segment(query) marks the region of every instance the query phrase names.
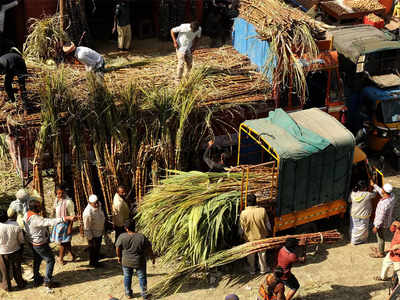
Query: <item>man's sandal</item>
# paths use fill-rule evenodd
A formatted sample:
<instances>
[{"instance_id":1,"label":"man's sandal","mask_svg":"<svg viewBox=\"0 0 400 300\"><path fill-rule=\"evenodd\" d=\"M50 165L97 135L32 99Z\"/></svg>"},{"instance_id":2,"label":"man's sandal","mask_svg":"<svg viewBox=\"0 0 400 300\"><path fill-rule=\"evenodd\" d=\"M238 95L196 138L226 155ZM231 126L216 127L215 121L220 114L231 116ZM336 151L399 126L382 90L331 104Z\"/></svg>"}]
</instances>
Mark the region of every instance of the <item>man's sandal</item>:
<instances>
[{"instance_id":1,"label":"man's sandal","mask_svg":"<svg viewBox=\"0 0 400 300\"><path fill-rule=\"evenodd\" d=\"M371 253L368 255L372 258L383 258L386 256L384 254L376 253Z\"/></svg>"},{"instance_id":2,"label":"man's sandal","mask_svg":"<svg viewBox=\"0 0 400 300\"><path fill-rule=\"evenodd\" d=\"M389 278L383 279L379 276L374 276L373 279L377 281L388 281L391 279Z\"/></svg>"}]
</instances>

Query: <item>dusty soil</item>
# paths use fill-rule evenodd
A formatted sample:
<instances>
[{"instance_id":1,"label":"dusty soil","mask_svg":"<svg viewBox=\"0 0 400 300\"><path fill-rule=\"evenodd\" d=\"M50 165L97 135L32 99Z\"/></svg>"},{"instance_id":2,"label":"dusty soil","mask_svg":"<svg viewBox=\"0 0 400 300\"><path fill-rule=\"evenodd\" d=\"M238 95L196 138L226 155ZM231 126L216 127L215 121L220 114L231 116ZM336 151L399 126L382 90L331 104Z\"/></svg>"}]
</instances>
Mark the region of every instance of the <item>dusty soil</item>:
<instances>
[{"instance_id":1,"label":"dusty soil","mask_svg":"<svg viewBox=\"0 0 400 300\"><path fill-rule=\"evenodd\" d=\"M379 274L382 259L373 259L368 256L370 246L375 244L375 238L371 234L369 243L357 246L352 246L348 243L348 239L335 245L323 245L316 254L309 253L306 264L294 267L293 271L300 281L301 287L297 298L310 300L325 299L387 299L389 282L374 282L373 276ZM113 239L112 233L103 240L102 252L105 258L101 261L105 264L103 268L95 269L88 268L88 255L86 251L87 243L85 239L80 236L76 226L76 233L73 238L73 248L80 258L75 262L69 262L70 257L66 257L68 263L63 266L56 264L54 272L54 280L60 283L60 287L56 288L52 294L48 293L45 287L33 288L32 283L32 256L29 249L25 251L23 268L25 279L29 281L28 287L24 290L8 292L0 291L0 299L97 299L108 299L110 294L119 299L125 299L123 287L123 278L121 268L117 263L111 243ZM221 270L215 283L211 284L207 281L195 280L184 286L182 292L163 299L194 299L198 298L217 299L223 299L228 293L235 293L242 299L256 299L257 289L262 276L250 276L247 271L245 263L240 262L225 270ZM3 164L0 173L0 184L1 206L6 207L15 192L20 186L20 182L15 173L8 165ZM166 274L170 268L157 262L155 266L148 264L148 283L149 289ZM400 198L400 175L395 175L394 171L388 170L386 180L395 186L395 192ZM45 180L47 208L51 207L53 199L51 179ZM133 285L135 297L140 298L138 280L134 276ZM400 216L399 205L396 210L396 216ZM57 254L57 245L53 245L53 250ZM45 265L43 262L41 271L43 274ZM342 230L347 231L345 226Z\"/></svg>"}]
</instances>

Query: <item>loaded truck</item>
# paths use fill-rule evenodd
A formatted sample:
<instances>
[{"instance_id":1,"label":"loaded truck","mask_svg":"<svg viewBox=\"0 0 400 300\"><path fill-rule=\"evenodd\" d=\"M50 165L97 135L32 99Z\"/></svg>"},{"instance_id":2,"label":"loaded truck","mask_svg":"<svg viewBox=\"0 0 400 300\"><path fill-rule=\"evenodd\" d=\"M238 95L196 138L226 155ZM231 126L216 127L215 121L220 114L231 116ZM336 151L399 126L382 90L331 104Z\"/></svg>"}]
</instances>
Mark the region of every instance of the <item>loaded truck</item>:
<instances>
[{"instance_id":1,"label":"loaded truck","mask_svg":"<svg viewBox=\"0 0 400 300\"><path fill-rule=\"evenodd\" d=\"M365 153L355 146L355 139L352 133L335 118L319 109L314 108L288 113L280 109L270 112L269 117L245 121L240 126L238 140L238 151L237 164L243 167L241 202L241 210L247 205L246 201L248 193L256 193L259 204L268 208L272 215L274 222L273 229L274 233L337 215L343 216L346 211L348 196L354 183L362 179L366 180L373 179L378 185L383 185L383 176L380 172L369 165ZM263 182L254 183L248 179L252 172L264 172Z\"/></svg>"},{"instance_id":2,"label":"loaded truck","mask_svg":"<svg viewBox=\"0 0 400 300\"><path fill-rule=\"evenodd\" d=\"M365 139L368 149L394 159L394 166L400 170L400 79L399 75L400 65L400 42L393 40L391 34L380 30L370 25L339 27L330 31L333 37L333 45L339 54L339 66L344 85L344 91L348 113L348 128L361 138L365 132Z\"/></svg>"}]
</instances>

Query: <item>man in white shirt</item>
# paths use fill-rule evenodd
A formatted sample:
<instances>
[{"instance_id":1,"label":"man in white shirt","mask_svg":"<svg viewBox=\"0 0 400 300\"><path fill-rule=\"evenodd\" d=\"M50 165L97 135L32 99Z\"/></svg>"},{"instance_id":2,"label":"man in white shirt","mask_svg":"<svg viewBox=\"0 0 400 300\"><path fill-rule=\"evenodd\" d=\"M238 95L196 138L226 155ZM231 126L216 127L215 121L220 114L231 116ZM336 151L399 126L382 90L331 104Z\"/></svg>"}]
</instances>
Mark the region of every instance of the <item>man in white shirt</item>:
<instances>
[{"instance_id":1,"label":"man in white shirt","mask_svg":"<svg viewBox=\"0 0 400 300\"><path fill-rule=\"evenodd\" d=\"M80 46L76 47L72 41L69 46L63 46L63 50L66 55L72 54L73 52L75 58L80 62L85 65L87 72L93 72L101 77L103 77L105 62L103 56L97 52L87 47Z\"/></svg>"},{"instance_id":2,"label":"man in white shirt","mask_svg":"<svg viewBox=\"0 0 400 300\"><path fill-rule=\"evenodd\" d=\"M101 203L98 201L98 197L95 195L90 195L89 197L88 204L83 213L83 218L84 232L88 240L89 250L89 260L90 258L89 266L94 267L99 267L100 252L102 237L104 231L104 227L105 217L101 207Z\"/></svg>"},{"instance_id":3,"label":"man in white shirt","mask_svg":"<svg viewBox=\"0 0 400 300\"><path fill-rule=\"evenodd\" d=\"M22 271L21 266L23 250L24 238L21 228L17 225L7 224L7 215L4 210L0 210L0 269L2 276L1 288L7 291L11 291L11 280L13 276L19 288L22 288L26 286L26 282L22 279ZM10 276L10 272L12 269L12 276Z\"/></svg>"},{"instance_id":4,"label":"man in white shirt","mask_svg":"<svg viewBox=\"0 0 400 300\"><path fill-rule=\"evenodd\" d=\"M115 244L120 234L125 232L124 226L125 222L129 219L129 216L130 212L129 207L125 200L127 195L126 188L121 185L117 187L117 192L114 197L113 200L112 208L113 212L113 221L115 232Z\"/></svg>"},{"instance_id":5,"label":"man in white shirt","mask_svg":"<svg viewBox=\"0 0 400 300\"><path fill-rule=\"evenodd\" d=\"M192 54L196 47L201 36L201 28L196 20L195 22L182 24L178 26L171 29L171 35L173 42L174 46L176 50L178 62L177 71L177 81L180 81L182 77L185 64L186 66L186 78L188 75L192 67L193 58ZM178 35L176 38L176 33Z\"/></svg>"}]
</instances>

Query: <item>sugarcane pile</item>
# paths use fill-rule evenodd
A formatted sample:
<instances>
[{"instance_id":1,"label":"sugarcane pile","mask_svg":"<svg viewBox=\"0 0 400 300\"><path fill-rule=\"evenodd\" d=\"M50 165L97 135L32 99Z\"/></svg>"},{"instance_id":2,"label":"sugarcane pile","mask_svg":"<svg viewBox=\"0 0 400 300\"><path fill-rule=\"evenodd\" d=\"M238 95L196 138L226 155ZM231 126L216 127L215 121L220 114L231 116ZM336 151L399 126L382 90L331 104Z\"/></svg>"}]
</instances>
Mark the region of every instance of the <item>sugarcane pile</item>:
<instances>
[{"instance_id":1,"label":"sugarcane pile","mask_svg":"<svg viewBox=\"0 0 400 300\"><path fill-rule=\"evenodd\" d=\"M354 11L358 12L373 11L382 9L386 8L378 1L376 0L345 0L344 3L346 5L352 8Z\"/></svg>"},{"instance_id":2,"label":"sugarcane pile","mask_svg":"<svg viewBox=\"0 0 400 300\"><path fill-rule=\"evenodd\" d=\"M316 58L318 54L318 49L315 41L324 29L317 22L299 10L291 7L278 0L242 0L240 3L240 17L254 25L258 34L260 39L268 40L270 43L268 57L264 72L272 76L273 84L277 87L281 89L287 86L289 81L293 80L293 86L301 101L305 101L306 89L306 77L305 71L299 61L298 58L306 54L312 59Z\"/></svg>"},{"instance_id":3,"label":"sugarcane pile","mask_svg":"<svg viewBox=\"0 0 400 300\"><path fill-rule=\"evenodd\" d=\"M136 195L136 199L146 192L148 182L145 180L150 173L154 178L158 176L159 169L183 169L192 154L187 148L196 149L202 137L210 134L211 116L214 112L225 107L201 109L198 103L198 98L203 92L199 83L205 75L205 68L193 72L191 78L178 88L145 89L132 83L117 93L96 82L90 73L86 84L88 89L87 99L75 98L78 93L82 93L78 85L71 85L71 79L65 79L65 69L61 68L56 72L44 72L40 81L41 125L36 142L33 163L35 178L39 180L44 153L49 151L52 155L56 183L69 179L64 176L67 172L73 174L75 198L79 214L79 204L85 205L88 195L95 192L104 200L106 212L111 215L111 202L118 183L138 188L140 195ZM69 155L72 169L66 172L65 153ZM39 191L43 191L40 181L35 181L34 188ZM100 188L101 192L95 190L96 182ZM93 155L95 159L95 167L91 163ZM134 201L135 196L133 192L130 201Z\"/></svg>"},{"instance_id":4,"label":"sugarcane pile","mask_svg":"<svg viewBox=\"0 0 400 300\"><path fill-rule=\"evenodd\" d=\"M342 235L336 230L327 231L315 233L286 236L269 238L253 242L249 242L226 250L215 253L208 258L195 265L181 268L170 273L163 281L159 282L156 286L152 287L150 291L156 299L161 299L166 296L178 292L185 283L195 274L203 273L213 268L220 267L231 263L246 257L250 254L273 249L277 249L283 246L287 238L291 238L304 239L307 245L312 245L326 243L335 243L342 239Z\"/></svg>"},{"instance_id":5,"label":"sugarcane pile","mask_svg":"<svg viewBox=\"0 0 400 300\"><path fill-rule=\"evenodd\" d=\"M205 173L196 171L186 172L175 171L158 185L153 188L144 198L140 205L137 220L142 231L150 240L156 252L163 255L162 260L166 263L180 259L180 266L194 265L206 260L214 253L231 246L235 241L241 196L242 179L243 173L241 167L236 167L225 173ZM250 172L249 177L249 192L254 193L269 188L273 179L270 173L271 169L263 168L264 172Z\"/></svg>"},{"instance_id":6,"label":"sugarcane pile","mask_svg":"<svg viewBox=\"0 0 400 300\"><path fill-rule=\"evenodd\" d=\"M64 31L60 29L60 21L58 14L50 17L45 17L41 19L29 19L30 24L27 37L23 47L23 53L25 58L35 61L45 61L49 59L55 59L62 54L62 42L68 39L67 35Z\"/></svg>"}]
</instances>

